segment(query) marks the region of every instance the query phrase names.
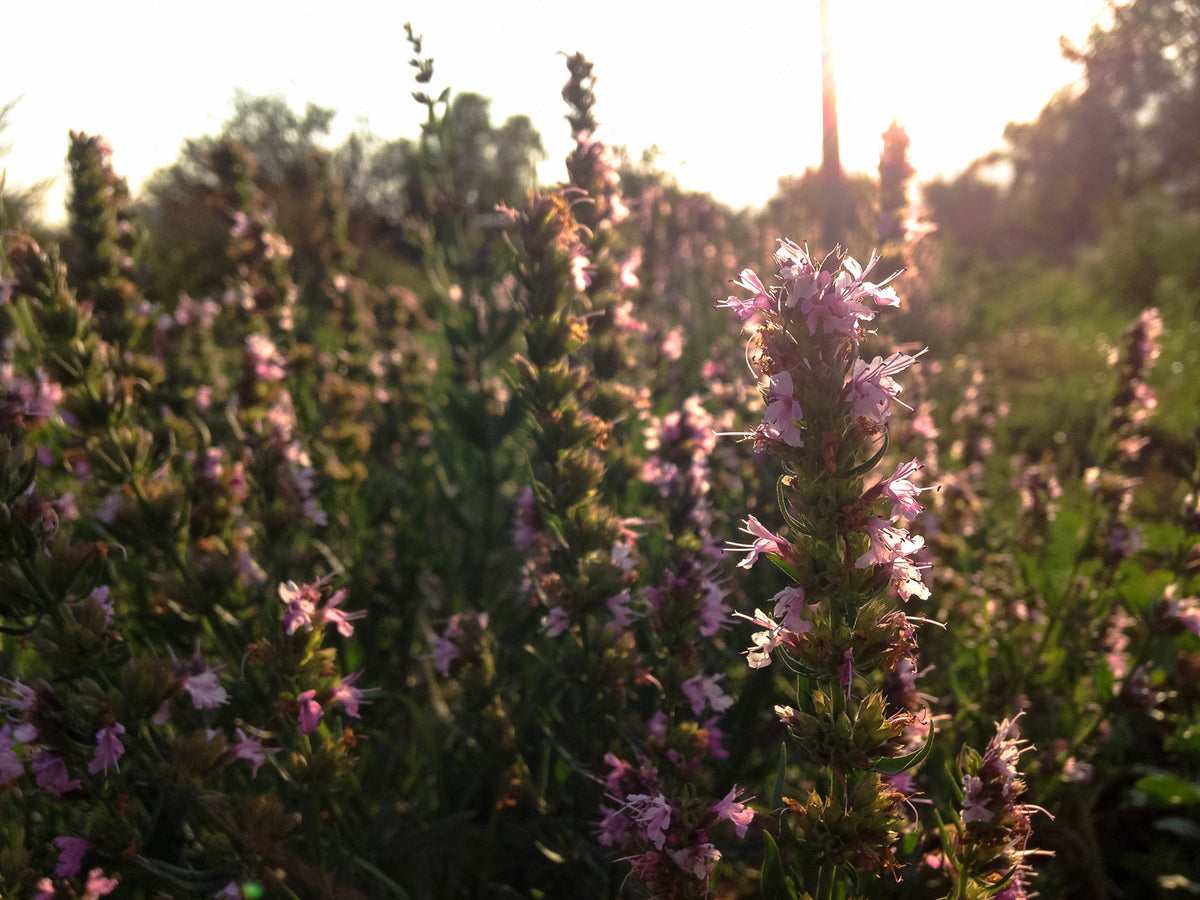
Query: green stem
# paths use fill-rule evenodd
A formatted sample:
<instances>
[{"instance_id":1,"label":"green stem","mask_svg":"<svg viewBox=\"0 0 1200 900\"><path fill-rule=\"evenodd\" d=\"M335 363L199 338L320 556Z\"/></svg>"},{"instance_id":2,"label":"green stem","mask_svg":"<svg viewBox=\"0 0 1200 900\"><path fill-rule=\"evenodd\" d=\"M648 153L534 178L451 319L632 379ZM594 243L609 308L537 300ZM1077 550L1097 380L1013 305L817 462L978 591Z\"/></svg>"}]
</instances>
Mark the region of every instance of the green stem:
<instances>
[{"instance_id":1,"label":"green stem","mask_svg":"<svg viewBox=\"0 0 1200 900\"><path fill-rule=\"evenodd\" d=\"M833 900L834 896L834 889L836 881L836 866L828 861L824 861L821 866L817 888L815 895L814 900Z\"/></svg>"}]
</instances>

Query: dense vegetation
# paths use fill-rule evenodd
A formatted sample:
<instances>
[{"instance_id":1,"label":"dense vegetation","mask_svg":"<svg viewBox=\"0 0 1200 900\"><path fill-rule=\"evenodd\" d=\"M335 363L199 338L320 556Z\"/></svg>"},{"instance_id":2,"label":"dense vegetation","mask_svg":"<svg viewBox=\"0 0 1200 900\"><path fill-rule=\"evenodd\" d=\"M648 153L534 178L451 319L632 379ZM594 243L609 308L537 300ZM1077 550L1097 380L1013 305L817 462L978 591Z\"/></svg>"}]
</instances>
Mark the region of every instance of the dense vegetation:
<instances>
[{"instance_id":1,"label":"dense vegetation","mask_svg":"<svg viewBox=\"0 0 1200 900\"><path fill-rule=\"evenodd\" d=\"M0 894L6 897L1024 897L1181 896L1200 892L1200 600L1200 379L1200 147L1200 3L1129 0L1069 54L1082 76L959 178L921 184L918 213L902 128L884 133L879 171L833 187L815 170L784 178L763 210L732 210L597 139L591 63L571 55L563 95L575 144L558 185L535 184L543 143L525 116L494 124L483 96L435 89L436 71L411 33L419 138L386 140L364 132L326 148L332 110L242 95L221 134L196 139L136 197L114 170L102 137L70 134L68 223L59 233L32 220L33 196L6 191L0 217ZM816 246L836 198L842 248Z\"/></svg>"}]
</instances>

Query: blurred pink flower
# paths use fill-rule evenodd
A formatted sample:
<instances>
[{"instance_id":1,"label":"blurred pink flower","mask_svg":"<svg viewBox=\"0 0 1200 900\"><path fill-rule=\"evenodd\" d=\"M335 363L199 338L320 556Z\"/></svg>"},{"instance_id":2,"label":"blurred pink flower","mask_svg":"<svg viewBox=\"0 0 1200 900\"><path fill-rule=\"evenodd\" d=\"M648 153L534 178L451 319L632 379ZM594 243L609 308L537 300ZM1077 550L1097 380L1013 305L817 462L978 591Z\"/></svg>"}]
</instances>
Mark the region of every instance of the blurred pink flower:
<instances>
[{"instance_id":1,"label":"blurred pink flower","mask_svg":"<svg viewBox=\"0 0 1200 900\"><path fill-rule=\"evenodd\" d=\"M60 853L54 875L61 877L74 877L80 870L83 858L87 851L89 842L86 838L80 838L63 836L55 838L53 842L59 849Z\"/></svg>"},{"instance_id":2,"label":"blurred pink flower","mask_svg":"<svg viewBox=\"0 0 1200 900\"><path fill-rule=\"evenodd\" d=\"M101 896L107 895L113 892L119 884L118 880L105 877L101 868L96 867L88 873L85 885L85 892L79 900L97 900Z\"/></svg>"},{"instance_id":3,"label":"blurred pink flower","mask_svg":"<svg viewBox=\"0 0 1200 900\"><path fill-rule=\"evenodd\" d=\"M311 689L301 693L297 698L299 730L301 734L309 734L316 730L323 713L322 707L315 699L316 691Z\"/></svg>"},{"instance_id":4,"label":"blurred pink flower","mask_svg":"<svg viewBox=\"0 0 1200 900\"><path fill-rule=\"evenodd\" d=\"M106 773L110 765L119 770L118 759L124 754L125 750L119 738L126 731L119 722L104 728L96 733L97 744L93 760L88 765L88 770L90 774Z\"/></svg>"},{"instance_id":5,"label":"blurred pink flower","mask_svg":"<svg viewBox=\"0 0 1200 900\"><path fill-rule=\"evenodd\" d=\"M731 706L734 701L720 688L719 683L723 677L723 673L710 676L697 675L682 682L680 688L689 701L694 715L699 717L707 707L715 713L722 713Z\"/></svg>"},{"instance_id":6,"label":"blurred pink flower","mask_svg":"<svg viewBox=\"0 0 1200 900\"><path fill-rule=\"evenodd\" d=\"M47 749L42 749L35 756L30 765L30 769L36 780L39 787L56 797L61 797L63 794L81 787L81 781L69 778L65 762L58 755Z\"/></svg>"}]
</instances>

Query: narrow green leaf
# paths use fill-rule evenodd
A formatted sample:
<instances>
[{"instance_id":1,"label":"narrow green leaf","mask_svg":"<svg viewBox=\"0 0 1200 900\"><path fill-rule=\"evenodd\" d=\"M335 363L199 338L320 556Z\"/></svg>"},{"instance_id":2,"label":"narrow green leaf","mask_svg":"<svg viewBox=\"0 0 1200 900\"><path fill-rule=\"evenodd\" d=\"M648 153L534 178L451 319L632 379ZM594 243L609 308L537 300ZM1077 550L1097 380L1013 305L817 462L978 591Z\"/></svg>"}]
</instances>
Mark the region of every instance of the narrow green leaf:
<instances>
[{"instance_id":1,"label":"narrow green leaf","mask_svg":"<svg viewBox=\"0 0 1200 900\"><path fill-rule=\"evenodd\" d=\"M896 775L918 764L927 757L931 749L933 741L933 732L931 731L929 736L921 747L911 753L899 757L881 758L872 766L873 770L885 775Z\"/></svg>"},{"instance_id":2,"label":"narrow green leaf","mask_svg":"<svg viewBox=\"0 0 1200 900\"><path fill-rule=\"evenodd\" d=\"M777 844L769 832L764 832L766 851L761 874L762 897L766 900L796 900L797 894L790 884L784 872L780 854Z\"/></svg>"},{"instance_id":3,"label":"narrow green leaf","mask_svg":"<svg viewBox=\"0 0 1200 900\"><path fill-rule=\"evenodd\" d=\"M781 743L779 761L777 767L776 774L770 797L772 809L778 808L781 805L786 776L787 760L787 747L786 743Z\"/></svg>"},{"instance_id":4,"label":"narrow green leaf","mask_svg":"<svg viewBox=\"0 0 1200 900\"><path fill-rule=\"evenodd\" d=\"M789 563L781 557L775 554L766 554L772 563L773 563L790 577L794 581L798 581L798 575L795 568Z\"/></svg>"},{"instance_id":5,"label":"narrow green leaf","mask_svg":"<svg viewBox=\"0 0 1200 900\"><path fill-rule=\"evenodd\" d=\"M851 468L842 474L845 478L854 478L865 474L875 467L885 454L890 444L888 432L884 431L884 438L878 451L867 461Z\"/></svg>"}]
</instances>

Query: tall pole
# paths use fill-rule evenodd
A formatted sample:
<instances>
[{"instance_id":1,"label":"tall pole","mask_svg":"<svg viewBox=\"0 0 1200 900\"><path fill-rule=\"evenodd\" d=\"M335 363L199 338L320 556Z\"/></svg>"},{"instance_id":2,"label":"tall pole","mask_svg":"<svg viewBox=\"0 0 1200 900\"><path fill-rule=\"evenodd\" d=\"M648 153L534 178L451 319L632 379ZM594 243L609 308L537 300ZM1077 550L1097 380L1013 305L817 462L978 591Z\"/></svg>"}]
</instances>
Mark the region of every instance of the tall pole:
<instances>
[{"instance_id":1,"label":"tall pole","mask_svg":"<svg viewBox=\"0 0 1200 900\"><path fill-rule=\"evenodd\" d=\"M840 159L834 62L832 0L820 0L821 37L822 43L822 107L823 141L821 170L826 202L823 242L826 252L846 237L843 233L844 213L844 196L843 174Z\"/></svg>"},{"instance_id":2,"label":"tall pole","mask_svg":"<svg viewBox=\"0 0 1200 900\"><path fill-rule=\"evenodd\" d=\"M832 12L832 0L820 0L821 37L822 43L822 104L823 138L822 173L829 179L840 178L841 172L837 116L837 109L834 58Z\"/></svg>"}]
</instances>

